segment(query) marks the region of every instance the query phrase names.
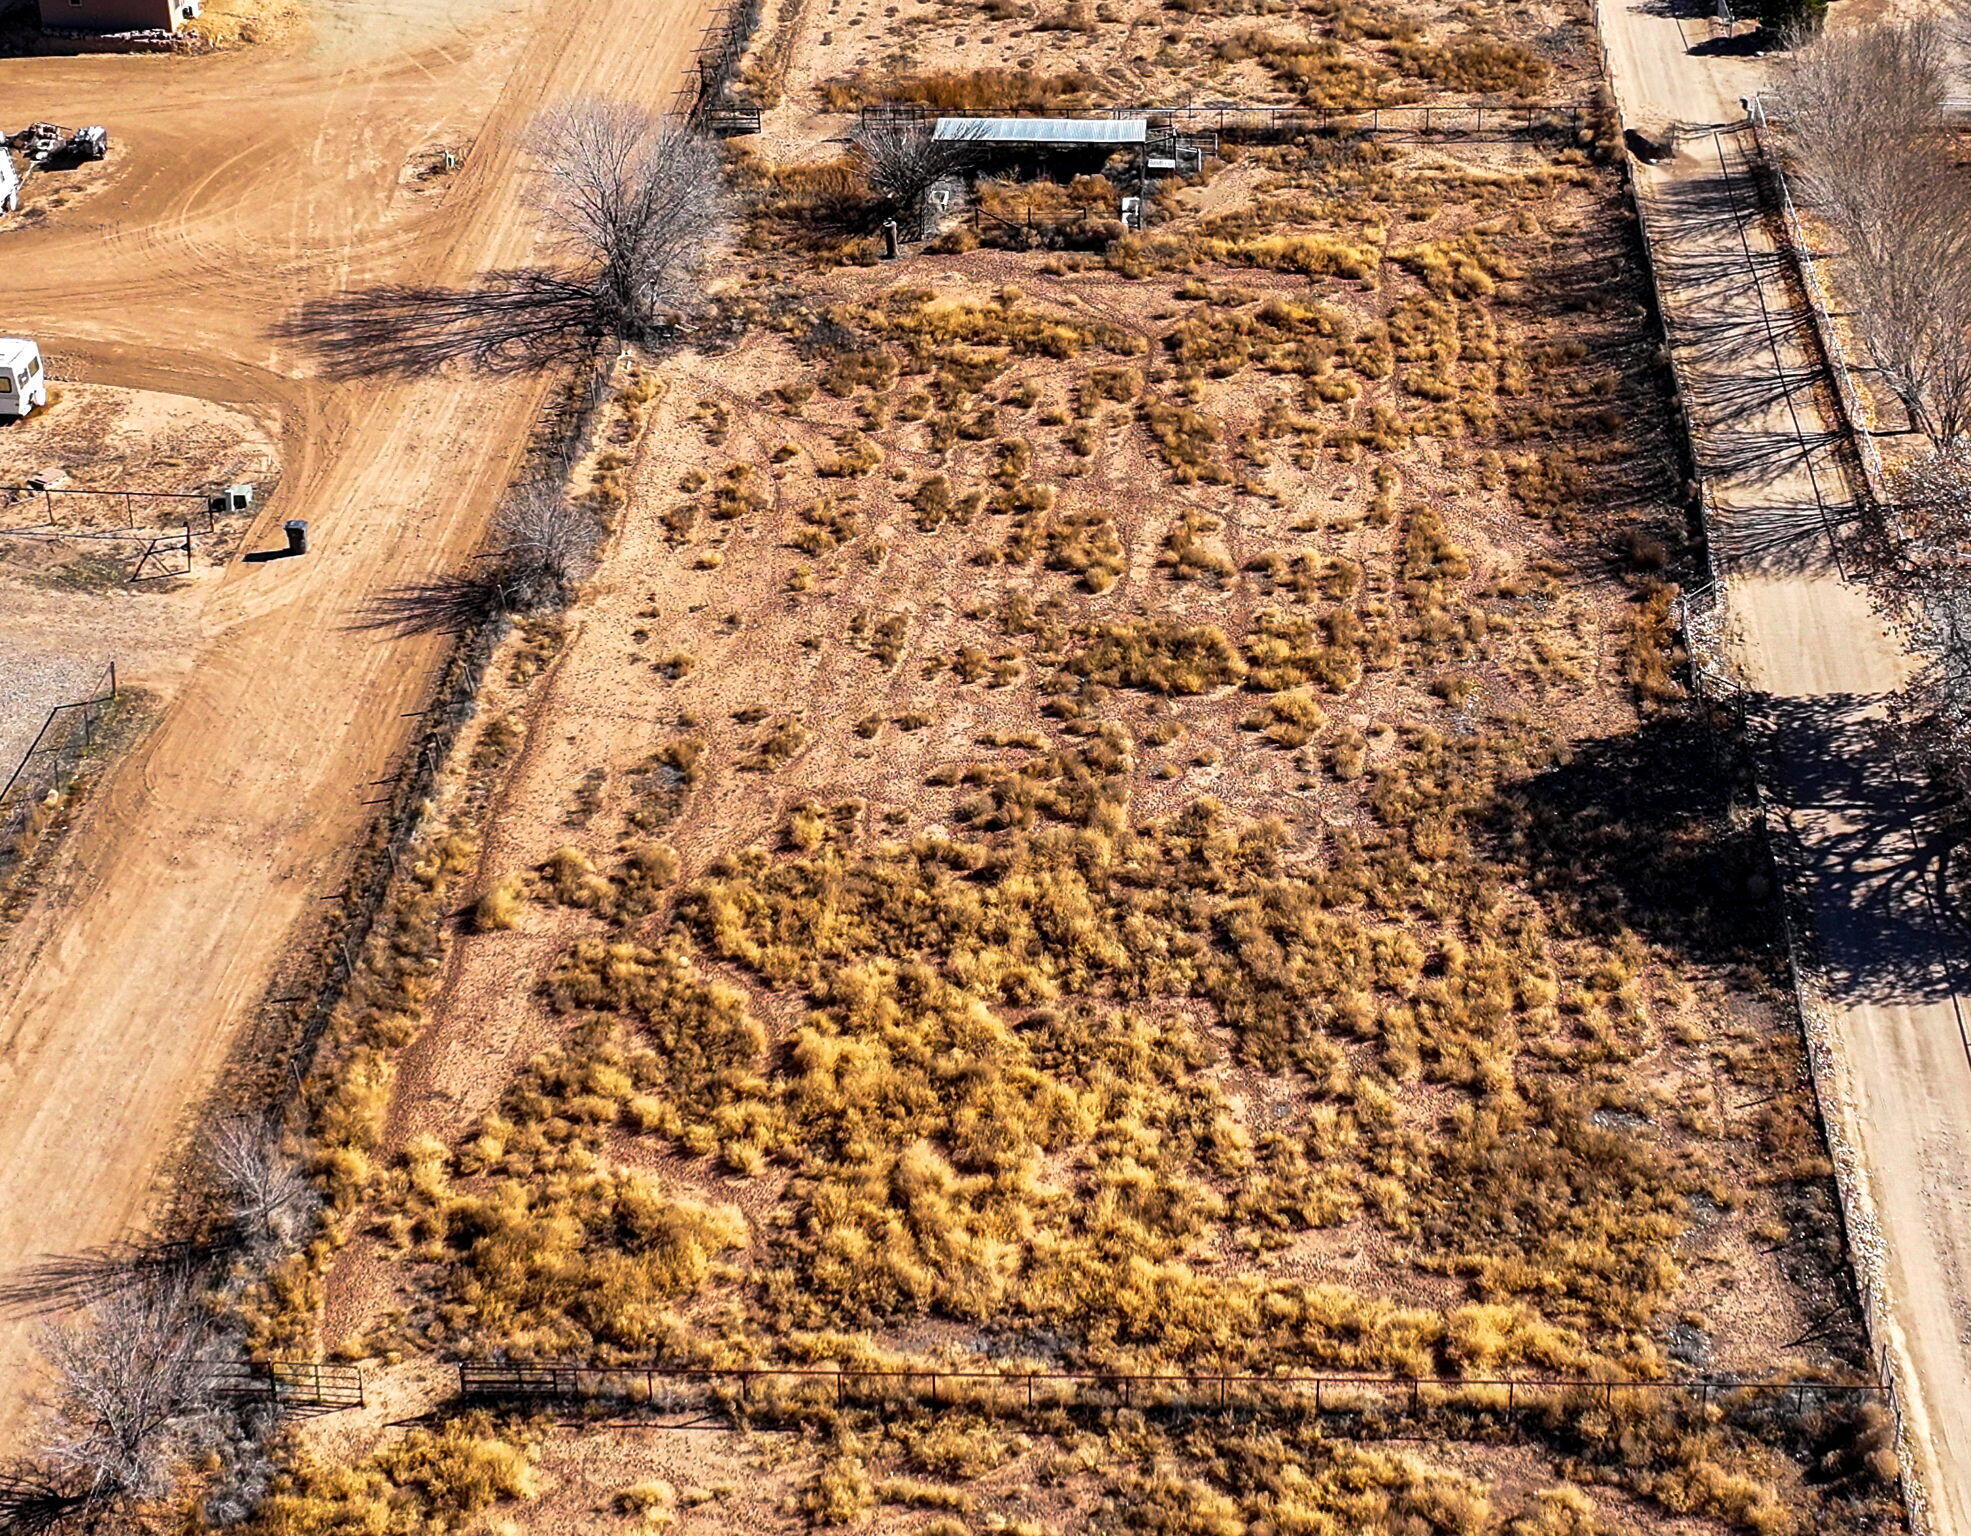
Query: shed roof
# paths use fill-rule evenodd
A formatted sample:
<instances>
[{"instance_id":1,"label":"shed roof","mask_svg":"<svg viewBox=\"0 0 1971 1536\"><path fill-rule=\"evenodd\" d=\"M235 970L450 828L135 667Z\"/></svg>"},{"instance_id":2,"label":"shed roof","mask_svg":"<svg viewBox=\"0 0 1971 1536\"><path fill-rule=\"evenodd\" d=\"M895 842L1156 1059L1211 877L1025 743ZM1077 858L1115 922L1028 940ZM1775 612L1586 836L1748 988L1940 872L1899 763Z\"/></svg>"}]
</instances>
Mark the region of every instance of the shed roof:
<instances>
[{"instance_id":1,"label":"shed roof","mask_svg":"<svg viewBox=\"0 0 1971 1536\"><path fill-rule=\"evenodd\" d=\"M1069 118L993 118L939 117L932 137L938 141L969 140L995 144L1061 146L1124 144L1142 144L1147 138L1147 120L1142 118L1073 119Z\"/></svg>"}]
</instances>

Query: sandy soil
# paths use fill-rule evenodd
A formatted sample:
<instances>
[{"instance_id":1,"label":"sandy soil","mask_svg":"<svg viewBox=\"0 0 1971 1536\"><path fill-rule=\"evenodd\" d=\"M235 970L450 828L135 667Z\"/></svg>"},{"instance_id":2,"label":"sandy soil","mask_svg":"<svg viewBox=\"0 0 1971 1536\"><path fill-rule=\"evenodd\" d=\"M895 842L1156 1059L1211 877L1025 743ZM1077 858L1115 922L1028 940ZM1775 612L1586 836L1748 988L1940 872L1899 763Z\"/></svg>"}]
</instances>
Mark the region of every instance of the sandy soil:
<instances>
[{"instance_id":1,"label":"sandy soil","mask_svg":"<svg viewBox=\"0 0 1971 1536\"><path fill-rule=\"evenodd\" d=\"M13 1196L0 1207L0 1267L119 1235L143 1209L155 1170L295 932L337 881L378 779L404 740L442 641L385 641L347 627L352 613L382 589L450 567L473 545L537 413L542 385L533 380L325 383L268 329L297 299L378 279L450 281L527 256L535 235L522 198L521 129L546 103L591 90L666 105L699 30L699 7L670 0L584 1L517 12L375 34L369 49L260 51L193 60L107 57L0 61L0 86L15 116L103 122L126 148L108 190L35 225L0 231L10 328L38 337L71 380L184 394L240 408L272 424L284 468L283 492L262 508L254 539L294 516L312 521L316 552L304 561L229 567L202 604L198 661L145 746L115 774L70 853L63 898L39 901L10 940L0 990L0 1155ZM463 139L474 149L439 200L405 189L402 171L429 144ZM10 1325L0 1340L7 1389L0 1426L17 1413L27 1328Z\"/></svg>"},{"instance_id":2,"label":"sandy soil","mask_svg":"<svg viewBox=\"0 0 1971 1536\"><path fill-rule=\"evenodd\" d=\"M1825 1019L1833 1041L1823 1093L1836 1138L1850 1138L1861 1159L1850 1182L1850 1220L1859 1220L1864 1258L1886 1283L1888 1306L1875 1327L1901 1388L1906 1431L1934 1533L1971 1532L1971 1160L1971 1082L1959 1009L1947 975L1963 936L1936 916L1925 895L1925 829L1880 733L1885 703L1913 668L1862 585L1845 579L1816 530L1775 542L1768 530L1812 502L1813 487L1798 466L1761 482L1726 485L1713 541L1724 558L1740 666L1777 741L1775 790L1797 847L1821 953L1812 981L1826 996ZM1642 127L1733 121L1750 79L1745 69L1690 55L1689 24L1612 0L1602 6L1603 25L1626 119ZM1657 171L1639 171L1647 196L1664 209L1676 192L1719 174L1715 142L1705 135ZM1672 291L1672 318L1756 313L1757 295L1744 285ZM1674 243L1680 255L1736 249L1735 228L1685 231ZM1849 498L1837 464L1822 454L1815 459L1823 494L1836 504ZM1741 430L1790 431L1785 409L1734 424ZM1804 394L1795 400L1805 431L1819 430L1826 418ZM1781 347L1784 367L1807 365L1798 349ZM1742 367L1770 372L1773 361L1763 351ZM1772 248L1765 231L1754 228L1754 249Z\"/></svg>"}]
</instances>

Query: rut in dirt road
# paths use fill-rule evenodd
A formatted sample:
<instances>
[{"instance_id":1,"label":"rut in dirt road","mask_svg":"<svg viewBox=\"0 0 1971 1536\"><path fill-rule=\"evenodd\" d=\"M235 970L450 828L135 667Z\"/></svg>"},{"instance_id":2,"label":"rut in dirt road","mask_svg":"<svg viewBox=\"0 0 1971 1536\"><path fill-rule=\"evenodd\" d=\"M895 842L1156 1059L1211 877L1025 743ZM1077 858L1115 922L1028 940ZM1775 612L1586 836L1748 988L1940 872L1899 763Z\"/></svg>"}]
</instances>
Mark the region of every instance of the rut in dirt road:
<instances>
[{"instance_id":1,"label":"rut in dirt road","mask_svg":"<svg viewBox=\"0 0 1971 1536\"><path fill-rule=\"evenodd\" d=\"M542 375L327 383L268 340L269 327L299 300L370 282L458 283L532 259L537 242L521 136L545 107L590 93L666 108L687 68L705 7L692 0L536 2L501 28L451 38L407 58L220 57L184 62L140 58L0 61L0 82L20 113L101 115L128 146L131 163L98 201L7 242L10 325L38 335L89 381L199 393L244 405L278 424L284 485L262 520L308 519L316 548L307 560L229 567L205 601L205 645L142 748L103 787L54 888L42 894L8 942L0 982L0 1155L12 1197L0 1203L0 1270L121 1237L141 1215L159 1169L321 898L332 896L370 814L362 805L406 741L444 642L431 636L388 640L348 622L381 592L453 571L473 549L527 442L548 386ZM396 189L409 152L437 129L463 130L473 149L438 207L404 210ZM0 1331L0 1436L11 1431L21 1407L30 1329L13 1322ZM234 135L215 160L212 124Z\"/></svg>"}]
</instances>

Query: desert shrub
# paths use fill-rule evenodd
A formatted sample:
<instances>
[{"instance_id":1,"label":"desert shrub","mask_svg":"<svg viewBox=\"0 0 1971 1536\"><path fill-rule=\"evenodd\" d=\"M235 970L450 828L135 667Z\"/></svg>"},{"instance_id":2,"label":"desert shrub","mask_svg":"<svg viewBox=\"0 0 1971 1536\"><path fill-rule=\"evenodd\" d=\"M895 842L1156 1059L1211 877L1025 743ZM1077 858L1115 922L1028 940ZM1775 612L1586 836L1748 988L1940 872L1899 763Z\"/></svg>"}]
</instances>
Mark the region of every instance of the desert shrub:
<instances>
[{"instance_id":1,"label":"desert shrub","mask_svg":"<svg viewBox=\"0 0 1971 1536\"><path fill-rule=\"evenodd\" d=\"M1093 74L1074 70L1052 74L1000 68L981 68L963 71L940 71L914 75L879 75L859 74L822 84L822 99L830 111L848 111L867 104L918 103L945 111L986 110L1013 113L1043 113L1051 108L1085 104L1085 98L1100 87Z\"/></svg>"},{"instance_id":2,"label":"desert shrub","mask_svg":"<svg viewBox=\"0 0 1971 1536\"><path fill-rule=\"evenodd\" d=\"M1218 57L1231 61L1254 57L1299 94L1304 104L1315 107L1352 108L1373 105L1378 99L1378 84L1390 74L1383 66L1350 53L1332 39L1301 38L1291 39L1259 31L1244 31L1222 39L1214 47Z\"/></svg>"},{"instance_id":3,"label":"desert shrub","mask_svg":"<svg viewBox=\"0 0 1971 1536\"><path fill-rule=\"evenodd\" d=\"M1217 626L1192 626L1149 620L1098 624L1085 633L1082 644L1068 663L1068 670L1079 679L1116 686L1143 689L1154 693L1187 695L1204 693L1242 679L1247 668L1237 649Z\"/></svg>"},{"instance_id":4,"label":"desert shrub","mask_svg":"<svg viewBox=\"0 0 1971 1536\"><path fill-rule=\"evenodd\" d=\"M1545 58L1517 44L1502 40L1468 39L1442 44L1398 41L1390 50L1404 71L1456 91L1484 94L1534 95L1547 83L1553 68Z\"/></svg>"},{"instance_id":5,"label":"desert shrub","mask_svg":"<svg viewBox=\"0 0 1971 1536\"><path fill-rule=\"evenodd\" d=\"M1177 517L1166 534L1158 564L1184 578L1228 577L1233 571L1233 563L1218 536L1224 526L1217 517L1188 508Z\"/></svg>"},{"instance_id":6,"label":"desert shrub","mask_svg":"<svg viewBox=\"0 0 1971 1536\"><path fill-rule=\"evenodd\" d=\"M524 1138L516 1135L493 1156L498 1130L488 1129L473 1150L476 1161L496 1171L525 1167L528 1176L500 1178L482 1193L454 1191L442 1172L426 1172L415 1208L421 1255L432 1261L433 1322L444 1333L493 1342L523 1358L616 1353L643 1358L671 1343L684 1327L667 1306L694 1294L710 1276L717 1256L747 1241L747 1225L736 1210L672 1198L649 1173L608 1167L582 1148L531 1154ZM568 1105L575 1115L601 1112L606 1100L598 1095Z\"/></svg>"},{"instance_id":7,"label":"desert shrub","mask_svg":"<svg viewBox=\"0 0 1971 1536\"><path fill-rule=\"evenodd\" d=\"M1022 248L1032 239L1059 248L1098 248L1123 235L1118 186L1102 175L1081 175L1066 185L1045 180L1025 181L990 178L979 181L973 194L981 216L980 234L984 243Z\"/></svg>"},{"instance_id":8,"label":"desert shrub","mask_svg":"<svg viewBox=\"0 0 1971 1536\"><path fill-rule=\"evenodd\" d=\"M487 1510L504 1503L532 1499L538 1491L527 1437L499 1427L484 1414L470 1414L433 1429L413 1428L403 1438L353 1462L343 1463L305 1454L279 1476L258 1511L236 1529L248 1536L343 1536L358 1531L374 1536L420 1536L457 1531L476 1522Z\"/></svg>"},{"instance_id":9,"label":"desert shrub","mask_svg":"<svg viewBox=\"0 0 1971 1536\"><path fill-rule=\"evenodd\" d=\"M1298 748L1309 742L1326 722L1326 714L1309 694L1297 690L1276 695L1244 722L1247 728L1261 732L1268 739L1283 747Z\"/></svg>"},{"instance_id":10,"label":"desert shrub","mask_svg":"<svg viewBox=\"0 0 1971 1536\"><path fill-rule=\"evenodd\" d=\"M1067 359L1095 346L1127 354L1143 350L1142 340L1118 326L1067 318L1028 303L1017 290L1005 289L992 301L980 303L943 297L926 289L897 289L878 304L841 309L839 314L870 332L902 342L916 365L936 364L956 384L969 382L972 391L982 387L1004 367L1004 358L968 357L958 348L1003 349L1011 355ZM976 370L968 381L961 372L967 364Z\"/></svg>"}]
</instances>

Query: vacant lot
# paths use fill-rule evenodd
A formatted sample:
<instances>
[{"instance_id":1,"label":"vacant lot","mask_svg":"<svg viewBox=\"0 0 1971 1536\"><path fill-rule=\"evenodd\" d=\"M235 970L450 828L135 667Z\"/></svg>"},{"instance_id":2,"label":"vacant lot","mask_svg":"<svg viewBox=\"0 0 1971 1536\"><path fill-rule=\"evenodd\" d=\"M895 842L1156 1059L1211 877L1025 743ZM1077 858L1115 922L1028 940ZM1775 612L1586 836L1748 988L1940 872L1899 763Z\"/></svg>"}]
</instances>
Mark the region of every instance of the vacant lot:
<instances>
[{"instance_id":1,"label":"vacant lot","mask_svg":"<svg viewBox=\"0 0 1971 1536\"><path fill-rule=\"evenodd\" d=\"M1775 914L1737 769L1679 687L1671 601L1694 560L1627 214L1597 135L1439 144L1321 135L1224 151L1192 185L1166 185L1143 232L1091 227L1098 185L1041 193L1043 229L956 226L899 264L879 263L853 166L795 154L861 99L1016 106L1197 86L1325 96L1329 78L1390 79L1419 99L1569 90L1585 40L1567 16L1484 10L1374 24L1339 6L1281 18L1008 8L767 17L749 80L771 111L761 147L735 157L754 212L722 288L720 341L628 373L582 478L616 534L580 605L521 627L499 658L427 839L335 1024L310 1107L332 1238L281 1268L247 1313L260 1346L367 1361L378 1405L307 1433L260 1521L270 1532L429 1527L490 1512L521 1527L1229 1532L1891 1529L1896 1517L1882 1415L1813 1398L1582 1395L1527 1415L1285 1416L810 1406L773 1415L773 1437L684 1436L448 1414L407 1433L378 1427L445 1404L447 1359L1659 1381L1865 1377L1798 1040L1777 988ZM1012 39L1018 78L976 73L959 36ZM1089 79L1037 84L1058 44Z\"/></svg>"}]
</instances>

